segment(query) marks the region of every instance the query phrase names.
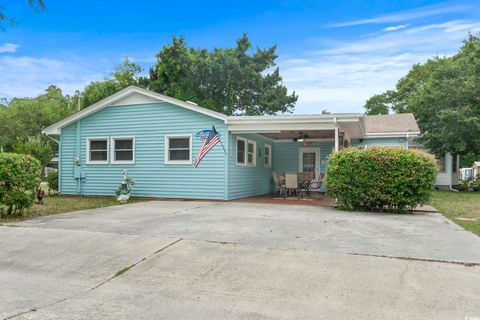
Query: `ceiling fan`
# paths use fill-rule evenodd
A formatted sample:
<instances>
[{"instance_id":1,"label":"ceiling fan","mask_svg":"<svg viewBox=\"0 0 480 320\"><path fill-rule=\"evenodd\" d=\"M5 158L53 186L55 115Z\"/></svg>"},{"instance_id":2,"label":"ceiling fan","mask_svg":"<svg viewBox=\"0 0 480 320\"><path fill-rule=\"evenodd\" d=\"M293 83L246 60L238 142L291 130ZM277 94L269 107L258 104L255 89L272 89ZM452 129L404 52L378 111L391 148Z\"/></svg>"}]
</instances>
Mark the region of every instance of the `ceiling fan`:
<instances>
[{"instance_id":1,"label":"ceiling fan","mask_svg":"<svg viewBox=\"0 0 480 320\"><path fill-rule=\"evenodd\" d=\"M303 132L299 132L299 133L298 137L294 137L292 140L295 142L303 143L305 140L309 138L309 135L307 134L303 134Z\"/></svg>"}]
</instances>

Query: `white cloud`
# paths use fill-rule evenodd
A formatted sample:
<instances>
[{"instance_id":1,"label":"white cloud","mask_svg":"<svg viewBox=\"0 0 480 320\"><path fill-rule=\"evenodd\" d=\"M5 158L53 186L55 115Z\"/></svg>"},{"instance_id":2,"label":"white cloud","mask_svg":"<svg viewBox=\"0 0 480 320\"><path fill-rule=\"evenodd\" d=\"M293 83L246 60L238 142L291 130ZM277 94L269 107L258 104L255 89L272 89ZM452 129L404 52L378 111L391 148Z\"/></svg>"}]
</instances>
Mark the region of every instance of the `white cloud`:
<instances>
[{"instance_id":1,"label":"white cloud","mask_svg":"<svg viewBox=\"0 0 480 320\"><path fill-rule=\"evenodd\" d=\"M0 73L2 76L0 83L0 97L5 97L9 98L16 97L31 97L42 93L49 85L54 84L60 87L66 93L72 94L76 89L81 89L88 83L93 80L98 80L103 78L104 74L99 71L91 69L83 60L73 57L69 57L64 59L56 58L41 58L25 56L0 56Z\"/></svg>"},{"instance_id":2,"label":"white cloud","mask_svg":"<svg viewBox=\"0 0 480 320\"><path fill-rule=\"evenodd\" d=\"M410 24L406 24L402 25L390 26L382 29L382 31L386 32L390 32L399 30L407 28L409 25Z\"/></svg>"},{"instance_id":3,"label":"white cloud","mask_svg":"<svg viewBox=\"0 0 480 320\"><path fill-rule=\"evenodd\" d=\"M396 82L410 70L413 64L423 62L435 55L452 55L457 51L469 31L473 32L480 31L480 23L468 23L461 21L452 21L441 24L423 26L415 29L403 29L396 32L390 32L378 34L348 42L335 42L327 41L327 47L320 50L305 52L301 55L279 62L285 83L290 90L295 90L299 97L295 113L316 113L326 108L334 112L364 112L363 106L366 100L373 95L394 88Z\"/></svg>"},{"instance_id":4,"label":"white cloud","mask_svg":"<svg viewBox=\"0 0 480 320\"><path fill-rule=\"evenodd\" d=\"M453 4L451 5L445 5L424 7L413 10L400 11L385 15L372 18L358 20L354 20L330 25L330 27L342 27L362 25L370 24L391 23L405 21L427 17L444 14L447 14L457 12L463 12L469 10L471 6L463 5L459 5Z\"/></svg>"},{"instance_id":5,"label":"white cloud","mask_svg":"<svg viewBox=\"0 0 480 320\"><path fill-rule=\"evenodd\" d=\"M19 47L19 45L18 44L10 43L5 43L2 45L0 45L0 53L12 53L16 52Z\"/></svg>"}]
</instances>

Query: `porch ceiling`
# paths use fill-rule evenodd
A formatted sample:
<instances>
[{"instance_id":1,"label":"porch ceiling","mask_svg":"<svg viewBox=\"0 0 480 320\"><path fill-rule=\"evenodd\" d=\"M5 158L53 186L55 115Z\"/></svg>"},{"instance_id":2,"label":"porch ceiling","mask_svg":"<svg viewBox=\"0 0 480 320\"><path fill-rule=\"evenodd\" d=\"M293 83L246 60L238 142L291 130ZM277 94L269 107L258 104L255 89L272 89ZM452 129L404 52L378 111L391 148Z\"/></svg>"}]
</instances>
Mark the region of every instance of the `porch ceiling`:
<instances>
[{"instance_id":1,"label":"porch ceiling","mask_svg":"<svg viewBox=\"0 0 480 320\"><path fill-rule=\"evenodd\" d=\"M272 139L277 140L290 140L299 136L300 132L304 135L308 135L308 139L334 139L335 135L334 130L306 130L302 131L292 130L285 130L275 133L260 133L263 135ZM343 139L343 133L341 131L338 136Z\"/></svg>"}]
</instances>

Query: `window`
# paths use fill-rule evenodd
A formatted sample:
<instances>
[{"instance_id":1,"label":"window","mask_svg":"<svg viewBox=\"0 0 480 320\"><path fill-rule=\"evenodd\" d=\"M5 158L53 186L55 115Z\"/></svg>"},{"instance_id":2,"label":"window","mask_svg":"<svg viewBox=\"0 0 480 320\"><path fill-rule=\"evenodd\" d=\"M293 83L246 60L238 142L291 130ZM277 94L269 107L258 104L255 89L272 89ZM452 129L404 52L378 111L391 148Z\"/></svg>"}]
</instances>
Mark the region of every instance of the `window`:
<instances>
[{"instance_id":1,"label":"window","mask_svg":"<svg viewBox=\"0 0 480 320\"><path fill-rule=\"evenodd\" d=\"M252 140L248 140L243 138L237 137L237 165L244 165L255 166L256 164L256 142Z\"/></svg>"},{"instance_id":2,"label":"window","mask_svg":"<svg viewBox=\"0 0 480 320\"><path fill-rule=\"evenodd\" d=\"M192 139L191 135L186 135L176 136L166 136L165 139L166 152L165 153L165 163L170 164L191 164L191 139Z\"/></svg>"},{"instance_id":3,"label":"window","mask_svg":"<svg viewBox=\"0 0 480 320\"><path fill-rule=\"evenodd\" d=\"M452 154L452 172L455 173L457 172L457 167L458 165L457 156L458 158L457 154Z\"/></svg>"},{"instance_id":4,"label":"window","mask_svg":"<svg viewBox=\"0 0 480 320\"><path fill-rule=\"evenodd\" d=\"M108 163L108 137L99 137L93 138L87 138L87 164L104 164Z\"/></svg>"},{"instance_id":5,"label":"window","mask_svg":"<svg viewBox=\"0 0 480 320\"><path fill-rule=\"evenodd\" d=\"M134 159L135 139L134 137L112 137L112 163L123 163L121 164L130 163L134 163Z\"/></svg>"},{"instance_id":6,"label":"window","mask_svg":"<svg viewBox=\"0 0 480 320\"><path fill-rule=\"evenodd\" d=\"M245 152L246 140L242 138L237 138L237 164L244 165L246 161L245 160Z\"/></svg>"},{"instance_id":7,"label":"window","mask_svg":"<svg viewBox=\"0 0 480 320\"><path fill-rule=\"evenodd\" d=\"M436 158L438 169L439 167L439 171L440 173L444 173L446 172L445 163L445 156L440 156L442 157L438 157Z\"/></svg>"},{"instance_id":8,"label":"window","mask_svg":"<svg viewBox=\"0 0 480 320\"><path fill-rule=\"evenodd\" d=\"M265 144L264 151L264 163L265 167L271 167L272 161L272 157L271 152L272 154L272 149L271 145Z\"/></svg>"}]
</instances>

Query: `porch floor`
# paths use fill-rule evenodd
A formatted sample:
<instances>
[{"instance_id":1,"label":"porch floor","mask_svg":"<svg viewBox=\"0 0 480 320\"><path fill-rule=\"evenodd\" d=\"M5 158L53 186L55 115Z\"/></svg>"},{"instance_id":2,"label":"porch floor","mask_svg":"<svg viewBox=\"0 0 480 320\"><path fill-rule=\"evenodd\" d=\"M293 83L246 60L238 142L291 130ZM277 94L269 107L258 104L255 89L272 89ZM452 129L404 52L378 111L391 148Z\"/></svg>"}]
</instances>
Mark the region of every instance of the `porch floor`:
<instances>
[{"instance_id":1,"label":"porch floor","mask_svg":"<svg viewBox=\"0 0 480 320\"><path fill-rule=\"evenodd\" d=\"M288 204L317 206L328 207L334 207L335 203L335 199L327 196L323 193L317 193L312 195L312 198L304 198L299 200L298 197L289 197L285 199L281 196L277 194L270 194L252 197L245 198L233 200L239 202L259 203L268 204Z\"/></svg>"}]
</instances>

